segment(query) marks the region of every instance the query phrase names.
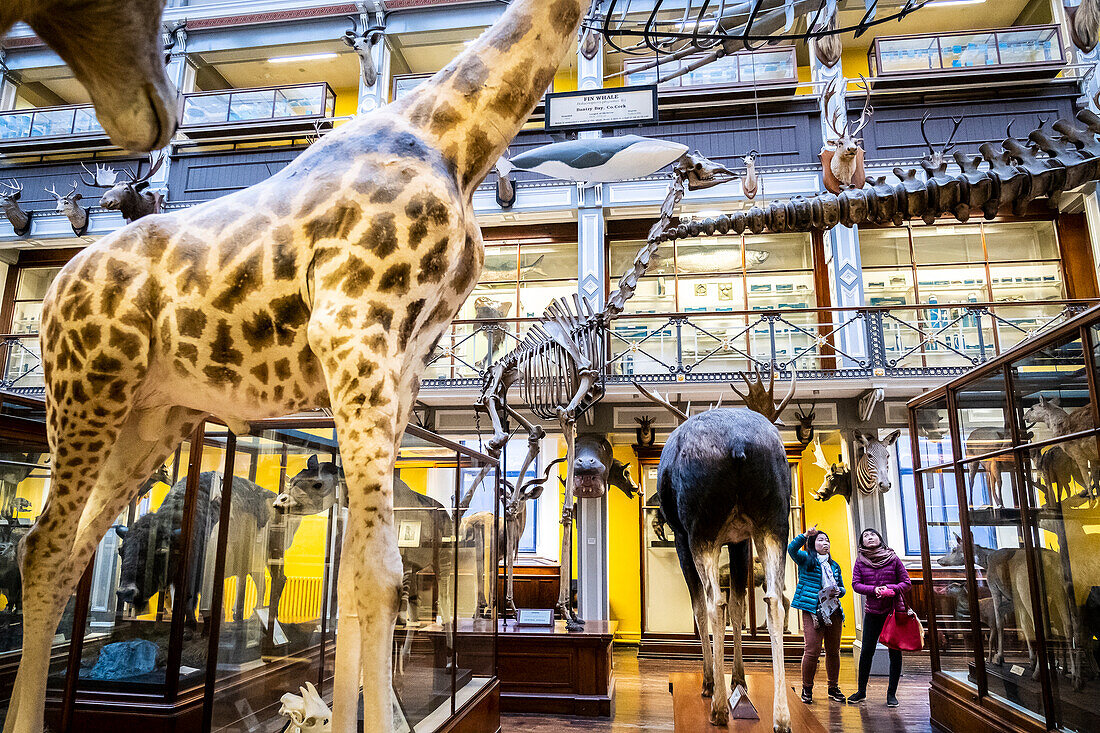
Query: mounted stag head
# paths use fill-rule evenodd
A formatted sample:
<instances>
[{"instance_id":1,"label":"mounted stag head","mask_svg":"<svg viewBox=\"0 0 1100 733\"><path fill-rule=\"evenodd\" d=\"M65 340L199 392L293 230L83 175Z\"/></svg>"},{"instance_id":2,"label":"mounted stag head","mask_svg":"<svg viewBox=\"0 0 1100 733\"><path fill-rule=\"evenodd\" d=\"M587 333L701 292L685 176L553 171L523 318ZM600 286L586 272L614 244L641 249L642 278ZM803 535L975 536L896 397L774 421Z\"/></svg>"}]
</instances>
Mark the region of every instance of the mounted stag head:
<instances>
[{"instance_id":1,"label":"mounted stag head","mask_svg":"<svg viewBox=\"0 0 1100 733\"><path fill-rule=\"evenodd\" d=\"M30 229L32 213L23 210L19 204L23 186L13 179L10 183L0 183L0 206L17 236L22 236L28 233Z\"/></svg>"},{"instance_id":2,"label":"mounted stag head","mask_svg":"<svg viewBox=\"0 0 1100 733\"><path fill-rule=\"evenodd\" d=\"M750 380L746 374L742 371L742 378L747 387L747 394L742 394L735 385L731 384L733 390L749 409L761 414L774 424L781 425L780 414L794 396L797 379L797 370L792 370L792 380L787 394L778 405L774 401L774 387L775 369L770 369L768 386L764 388L763 377L758 366L753 364L755 380Z\"/></svg>"},{"instance_id":3,"label":"mounted stag head","mask_svg":"<svg viewBox=\"0 0 1100 733\"><path fill-rule=\"evenodd\" d=\"M1081 0L1080 4L1074 7L1062 0L1067 17L1071 38L1075 46L1086 53L1090 52L1096 45L1100 36L1100 0Z\"/></svg>"},{"instance_id":4,"label":"mounted stag head","mask_svg":"<svg viewBox=\"0 0 1100 733\"><path fill-rule=\"evenodd\" d=\"M756 168L756 160L759 155L757 150L752 150L742 159L746 167L746 171L743 181L743 192L746 198L750 200L754 199L759 190L759 180Z\"/></svg>"},{"instance_id":5,"label":"mounted stag head","mask_svg":"<svg viewBox=\"0 0 1100 733\"><path fill-rule=\"evenodd\" d=\"M800 404L796 414L799 424L796 428L796 436L802 446L804 447L814 440L815 432L813 422L816 416L816 412L812 404L808 414Z\"/></svg>"},{"instance_id":6,"label":"mounted stag head","mask_svg":"<svg viewBox=\"0 0 1100 733\"><path fill-rule=\"evenodd\" d=\"M372 53L373 47L385 36L385 28L383 24L372 25L361 32L359 30L359 19L354 16L348 16L352 23L352 27L346 31L343 37L344 42L355 51L360 61L362 80L365 86L372 87L377 83L377 70ZM380 12L377 17L381 18Z\"/></svg>"},{"instance_id":7,"label":"mounted stag head","mask_svg":"<svg viewBox=\"0 0 1100 733\"><path fill-rule=\"evenodd\" d=\"M73 181L71 185L71 191L63 195L58 193L53 185L45 190L56 198L56 211L65 215L69 222L76 236L83 236L87 231L89 223L88 209L78 205L83 196L77 191L79 182Z\"/></svg>"},{"instance_id":8,"label":"mounted stag head","mask_svg":"<svg viewBox=\"0 0 1100 733\"><path fill-rule=\"evenodd\" d=\"M826 189L835 194L848 187L862 188L866 181L866 175L863 164L864 151L862 147L863 140L859 135L869 122L874 109L870 106L871 89L865 78L861 76L862 84L860 88L865 94L864 106L858 122L853 126L849 123L843 97L839 98L832 112L828 113L830 102L838 95L839 75L831 81L825 91L823 109L828 115L828 127L832 137L827 140L820 154L823 167L823 180Z\"/></svg>"},{"instance_id":9,"label":"mounted stag head","mask_svg":"<svg viewBox=\"0 0 1100 733\"><path fill-rule=\"evenodd\" d=\"M933 177L936 173L942 174L946 173L948 162L948 153L955 147L954 139L965 117L956 118L952 116L953 128L946 142L937 150L930 141L926 133L926 124L932 113L927 111L920 121L920 131L929 152L921 162L921 166L929 178Z\"/></svg>"},{"instance_id":10,"label":"mounted stag head","mask_svg":"<svg viewBox=\"0 0 1100 733\"><path fill-rule=\"evenodd\" d=\"M656 418L644 414L643 416L634 418L635 422L640 426L636 430L636 440L638 446L652 446L655 442L656 434L653 426Z\"/></svg>"},{"instance_id":11,"label":"mounted stag head","mask_svg":"<svg viewBox=\"0 0 1100 733\"><path fill-rule=\"evenodd\" d=\"M119 173L113 169L97 164L94 174L82 164L84 171L90 178L81 173L81 181L88 187L108 189L98 203L103 209L120 211L128 223L150 214L159 213L162 201L161 194L147 191L150 180L163 165L165 158L163 153L155 159L150 154L148 171L142 176L140 162L136 172L128 167L124 168L129 180L119 181Z\"/></svg>"}]
</instances>

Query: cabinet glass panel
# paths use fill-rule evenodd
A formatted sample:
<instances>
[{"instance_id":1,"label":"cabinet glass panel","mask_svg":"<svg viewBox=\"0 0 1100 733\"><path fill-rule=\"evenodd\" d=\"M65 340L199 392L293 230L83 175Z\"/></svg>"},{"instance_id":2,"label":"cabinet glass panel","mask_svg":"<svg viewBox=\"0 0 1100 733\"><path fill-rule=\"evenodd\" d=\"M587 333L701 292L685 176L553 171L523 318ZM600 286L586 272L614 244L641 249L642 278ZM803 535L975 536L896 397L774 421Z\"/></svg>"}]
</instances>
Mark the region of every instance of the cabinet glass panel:
<instances>
[{"instance_id":1,"label":"cabinet glass panel","mask_svg":"<svg viewBox=\"0 0 1100 733\"><path fill-rule=\"evenodd\" d=\"M990 33L943 36L940 37L941 63L943 68L958 68L993 65L998 63L996 44L996 37Z\"/></svg>"},{"instance_id":2,"label":"cabinet glass panel","mask_svg":"<svg viewBox=\"0 0 1100 733\"><path fill-rule=\"evenodd\" d=\"M912 262L909 242L909 232L907 227L893 228L872 228L868 227L859 229L859 236L862 265L866 268L873 267L903 265L909 266Z\"/></svg>"},{"instance_id":3,"label":"cabinet glass panel","mask_svg":"<svg viewBox=\"0 0 1100 733\"><path fill-rule=\"evenodd\" d=\"M937 226L912 227L914 256L917 264L932 264L983 261L985 258L982 241L981 225L937 225Z\"/></svg>"},{"instance_id":4,"label":"cabinet glass panel","mask_svg":"<svg viewBox=\"0 0 1100 733\"><path fill-rule=\"evenodd\" d=\"M990 273L993 295L993 299L998 302L1060 300L1065 298L1065 291L1060 262L1056 260L1050 261L1035 261L1024 264L990 264ZM1033 307L1021 308L1015 315L1017 319L1022 319L1035 312Z\"/></svg>"},{"instance_id":5,"label":"cabinet glass panel","mask_svg":"<svg viewBox=\"0 0 1100 733\"><path fill-rule=\"evenodd\" d=\"M1034 661L1045 664L1052 683L1055 719L1060 729L1074 731L1092 730L1100 713L1100 701L1096 694L1096 679L1089 671L1095 662L1093 643L1095 628L1090 625L1100 598L1100 564L1096 559L1100 552L1100 513L1086 488L1079 483L1080 476L1088 471L1080 447L1071 443L1061 443L1031 451L1029 492L1039 518L1033 530L1034 558L1041 612L1025 624L1025 634L1034 640L1036 624L1045 636L1046 654ZM1084 623L1082 648L1081 636L1075 629L1076 623ZM1023 578L1011 577L1022 585L1020 591L1030 595L1030 588L1022 587Z\"/></svg>"},{"instance_id":6,"label":"cabinet glass panel","mask_svg":"<svg viewBox=\"0 0 1100 733\"><path fill-rule=\"evenodd\" d=\"M955 472L953 467L918 473L918 488L923 491L930 552L933 559L931 583L934 601L936 630L940 636L939 670L966 685L977 690L977 681L974 675L974 639L970 620L971 606L966 588L965 567L973 562L966 557L960 541L961 529ZM982 536L988 541L987 533Z\"/></svg>"},{"instance_id":7,"label":"cabinet glass panel","mask_svg":"<svg viewBox=\"0 0 1100 733\"><path fill-rule=\"evenodd\" d=\"M916 38L878 39L876 45L879 66L878 73L898 73L926 71L940 68L939 46L936 37L920 37Z\"/></svg>"},{"instance_id":8,"label":"cabinet glass panel","mask_svg":"<svg viewBox=\"0 0 1100 733\"><path fill-rule=\"evenodd\" d=\"M1058 260L1060 256L1053 221L1038 221L1034 222L987 222L983 224L989 261L1006 261L1029 262L1037 260Z\"/></svg>"},{"instance_id":9,"label":"cabinet glass panel","mask_svg":"<svg viewBox=\"0 0 1100 733\"><path fill-rule=\"evenodd\" d=\"M1017 506L1011 492L1006 490L1010 486L1008 474L1013 470L1015 463L1012 453L998 453L1012 445L1012 435L1004 377L997 374L988 378L971 383L957 392L956 399L958 424L964 460L995 453L983 460L970 461L965 464L968 496L973 506L992 507Z\"/></svg>"},{"instance_id":10,"label":"cabinet glass panel","mask_svg":"<svg viewBox=\"0 0 1100 733\"><path fill-rule=\"evenodd\" d=\"M644 499L643 533L645 546L645 569L644 598L646 621L646 632L657 633L695 634L694 617L689 594L683 577L674 543L674 535L671 528L659 520L660 499L657 493L657 465L642 467L642 488ZM727 557L723 548L722 557Z\"/></svg>"},{"instance_id":11,"label":"cabinet glass panel","mask_svg":"<svg viewBox=\"0 0 1100 733\"><path fill-rule=\"evenodd\" d=\"M182 624L188 633L179 656L179 687L193 687L204 680L209 631L209 597L201 598L204 560L213 553L210 537L216 545L217 501L212 499L211 490L221 493L210 475L199 475L195 491L189 555L184 555L183 516L189 500L187 466L191 445L186 440L168 465L152 474L137 490L137 497L122 513L96 550L87 624L81 658L79 689L93 691L128 691L161 692L167 682L173 654L173 626ZM209 458L219 469L223 453L212 447Z\"/></svg>"},{"instance_id":12,"label":"cabinet glass panel","mask_svg":"<svg viewBox=\"0 0 1100 733\"><path fill-rule=\"evenodd\" d=\"M997 31L997 36L999 60L1001 64L1028 64L1060 62L1063 58L1056 27L1046 28L1023 29L1018 31L1010 30Z\"/></svg>"},{"instance_id":13,"label":"cabinet glass panel","mask_svg":"<svg viewBox=\"0 0 1100 733\"><path fill-rule=\"evenodd\" d=\"M1095 428L1089 392L1086 362L1080 339L1075 338L1057 343L1045 349L1012 362L1010 367L1014 388L1014 408L1018 411L1021 427L1027 430L1035 442ZM1090 465L1096 465L1096 444L1088 437L1069 443L1088 457Z\"/></svg>"},{"instance_id":14,"label":"cabinet glass panel","mask_svg":"<svg viewBox=\"0 0 1100 733\"><path fill-rule=\"evenodd\" d=\"M50 489L52 477L48 450L44 444L31 444L5 440L0 448L0 593L3 597L0 609L0 659L18 659L22 641L22 591L20 573L16 558L18 544L41 512ZM71 608L62 620L61 637L55 639L55 652L61 652L71 635L72 619Z\"/></svg>"},{"instance_id":15,"label":"cabinet glass panel","mask_svg":"<svg viewBox=\"0 0 1100 733\"><path fill-rule=\"evenodd\" d=\"M952 442L946 397L929 405L918 408L915 411L919 463L918 468L936 466L953 461Z\"/></svg>"}]
</instances>

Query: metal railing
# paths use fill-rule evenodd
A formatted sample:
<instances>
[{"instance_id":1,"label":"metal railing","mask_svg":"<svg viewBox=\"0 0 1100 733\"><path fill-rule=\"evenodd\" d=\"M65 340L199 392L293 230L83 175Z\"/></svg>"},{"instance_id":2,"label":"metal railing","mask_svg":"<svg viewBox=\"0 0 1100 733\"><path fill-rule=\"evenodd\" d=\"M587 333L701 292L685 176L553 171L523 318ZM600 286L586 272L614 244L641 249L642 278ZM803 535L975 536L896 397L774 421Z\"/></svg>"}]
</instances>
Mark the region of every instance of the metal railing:
<instances>
[{"instance_id":1,"label":"metal railing","mask_svg":"<svg viewBox=\"0 0 1100 733\"><path fill-rule=\"evenodd\" d=\"M944 377L961 374L1096 303L1080 301L1040 301L817 309L799 309L649 314L625 314L613 319L608 329L608 383L651 382L725 382L755 368L787 375L797 367L799 379ZM534 319L454 321L429 361L421 382L424 388L468 387L480 384L480 373L495 359L516 346Z\"/></svg>"},{"instance_id":2,"label":"metal railing","mask_svg":"<svg viewBox=\"0 0 1100 733\"><path fill-rule=\"evenodd\" d=\"M799 379L936 378L960 375L1096 304L1090 300L1068 300L847 308L762 310L695 313L625 314L612 320L608 329L607 383L652 382L724 382L756 369L788 375L797 367ZM420 382L424 388L454 388L479 386L482 373L493 361L517 346L535 318L454 321L430 358ZM9 334L0 336L1 390L26 394L41 394L44 386L38 334Z\"/></svg>"}]
</instances>

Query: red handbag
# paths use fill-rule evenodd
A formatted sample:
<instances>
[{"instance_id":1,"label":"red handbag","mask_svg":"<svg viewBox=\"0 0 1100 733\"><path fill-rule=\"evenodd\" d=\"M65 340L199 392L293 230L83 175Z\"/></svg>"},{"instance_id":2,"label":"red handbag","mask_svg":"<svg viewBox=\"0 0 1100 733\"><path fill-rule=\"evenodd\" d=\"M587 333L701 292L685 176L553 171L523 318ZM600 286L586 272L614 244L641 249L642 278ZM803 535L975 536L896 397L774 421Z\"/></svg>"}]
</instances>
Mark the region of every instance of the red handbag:
<instances>
[{"instance_id":1,"label":"red handbag","mask_svg":"<svg viewBox=\"0 0 1100 733\"><path fill-rule=\"evenodd\" d=\"M904 610L896 610L887 617L879 638L880 642L889 649L913 652L923 650L924 629L915 612L905 607L904 599L898 598Z\"/></svg>"}]
</instances>

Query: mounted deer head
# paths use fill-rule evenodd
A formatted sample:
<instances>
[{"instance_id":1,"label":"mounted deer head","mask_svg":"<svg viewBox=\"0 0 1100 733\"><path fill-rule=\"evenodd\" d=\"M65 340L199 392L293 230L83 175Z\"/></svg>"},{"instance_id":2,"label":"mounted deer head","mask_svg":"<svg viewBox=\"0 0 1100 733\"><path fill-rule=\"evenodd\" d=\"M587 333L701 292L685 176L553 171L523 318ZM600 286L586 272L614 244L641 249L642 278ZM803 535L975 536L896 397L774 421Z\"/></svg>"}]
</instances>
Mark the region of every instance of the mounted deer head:
<instances>
[{"instance_id":1,"label":"mounted deer head","mask_svg":"<svg viewBox=\"0 0 1100 733\"><path fill-rule=\"evenodd\" d=\"M0 183L0 206L17 236L22 236L28 233L30 229L32 214L22 209L19 203L23 186L13 179L10 183Z\"/></svg>"},{"instance_id":2,"label":"mounted deer head","mask_svg":"<svg viewBox=\"0 0 1100 733\"><path fill-rule=\"evenodd\" d=\"M656 434L653 427L656 418L646 415L634 418L634 420L639 426L636 430L636 437L637 445L642 446L652 446L655 442Z\"/></svg>"},{"instance_id":3,"label":"mounted deer head","mask_svg":"<svg viewBox=\"0 0 1100 733\"><path fill-rule=\"evenodd\" d=\"M743 191L746 198L751 200L754 199L759 189L759 180L756 168L756 160L759 155L757 150L752 150L742 159L746 167L746 171L743 181Z\"/></svg>"},{"instance_id":4,"label":"mounted deer head","mask_svg":"<svg viewBox=\"0 0 1100 733\"><path fill-rule=\"evenodd\" d=\"M802 446L804 447L814 440L815 432L813 422L817 414L812 404L808 414L800 404L796 414L799 424L796 428L796 436Z\"/></svg>"},{"instance_id":5,"label":"mounted deer head","mask_svg":"<svg viewBox=\"0 0 1100 733\"><path fill-rule=\"evenodd\" d=\"M937 150L930 141L926 133L926 124L932 113L927 111L920 121L920 131L929 152L921 162L922 167L928 176L932 177L935 173L945 173L948 165L948 153L955 147L954 139L965 117L956 118L952 116L953 128L946 142Z\"/></svg>"},{"instance_id":6,"label":"mounted deer head","mask_svg":"<svg viewBox=\"0 0 1100 733\"><path fill-rule=\"evenodd\" d=\"M381 13L376 13L377 23L360 32L359 27L359 19L354 16L348 16L352 23L352 27L346 31L343 37L344 42L355 51L360 61L362 80L365 86L372 87L377 83L377 70L372 53L373 47L385 36L385 27L381 19Z\"/></svg>"},{"instance_id":7,"label":"mounted deer head","mask_svg":"<svg viewBox=\"0 0 1100 733\"><path fill-rule=\"evenodd\" d=\"M861 188L867 179L863 168L863 154L861 132L870 120L873 110L870 104L871 98L871 89L865 78L861 75L862 84L859 88L865 93L864 105L857 123L853 127L849 121L842 97L827 117L829 131L832 137L827 139L821 154L823 163L826 170L825 181L826 188L835 194L847 187ZM825 91L823 105L823 109L828 112L831 100L838 96L839 75L831 81Z\"/></svg>"},{"instance_id":8,"label":"mounted deer head","mask_svg":"<svg viewBox=\"0 0 1100 733\"><path fill-rule=\"evenodd\" d=\"M777 406L774 397L774 387L775 369L770 369L768 386L764 388L763 377L758 366L754 364L753 368L756 380L751 380L743 371L742 378L747 388L747 394L742 394L735 385L730 384L733 390L748 408L761 414L774 424L781 425L780 414L793 397L797 381L797 370L792 370L792 380L787 394Z\"/></svg>"},{"instance_id":9,"label":"mounted deer head","mask_svg":"<svg viewBox=\"0 0 1100 733\"><path fill-rule=\"evenodd\" d=\"M162 166L166 156L163 153L155 159L150 154L148 171L142 176L140 162L136 172L128 167L124 168L129 180L119 181L119 173L113 169L97 164L94 174L82 163L82 167L89 177L81 173L81 181L88 187L108 189L98 203L103 209L120 211L128 223L150 214L159 213L162 201L160 194L146 191L150 180Z\"/></svg>"},{"instance_id":10,"label":"mounted deer head","mask_svg":"<svg viewBox=\"0 0 1100 733\"><path fill-rule=\"evenodd\" d=\"M89 223L88 209L78 205L83 196L77 191L79 182L73 181L71 185L71 191L63 195L58 193L53 185L45 190L56 198L56 211L65 215L69 222L76 236L83 236L87 231Z\"/></svg>"}]
</instances>

